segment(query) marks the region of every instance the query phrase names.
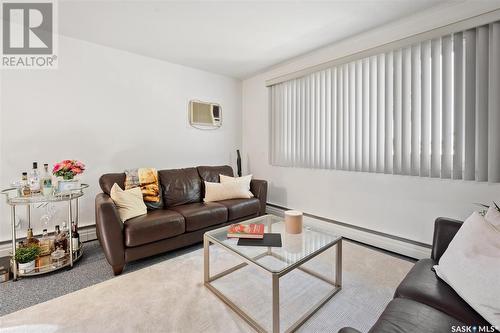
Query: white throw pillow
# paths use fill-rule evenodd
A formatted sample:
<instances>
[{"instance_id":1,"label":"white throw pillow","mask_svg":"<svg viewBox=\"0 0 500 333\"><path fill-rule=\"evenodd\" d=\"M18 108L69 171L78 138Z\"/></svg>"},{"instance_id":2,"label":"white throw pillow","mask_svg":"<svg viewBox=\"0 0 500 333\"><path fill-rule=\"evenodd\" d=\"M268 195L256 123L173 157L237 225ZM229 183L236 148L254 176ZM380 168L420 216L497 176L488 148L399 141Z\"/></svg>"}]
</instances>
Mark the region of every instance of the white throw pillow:
<instances>
[{"instance_id":1,"label":"white throw pillow","mask_svg":"<svg viewBox=\"0 0 500 333\"><path fill-rule=\"evenodd\" d=\"M494 206L490 206L485 216L485 219L496 228L500 231L500 212Z\"/></svg>"},{"instance_id":2,"label":"white throw pillow","mask_svg":"<svg viewBox=\"0 0 500 333\"><path fill-rule=\"evenodd\" d=\"M240 198L251 198L251 193L247 189L244 183L239 182L217 183L205 182L205 195L204 202L209 202Z\"/></svg>"},{"instance_id":3,"label":"white throw pillow","mask_svg":"<svg viewBox=\"0 0 500 333\"><path fill-rule=\"evenodd\" d=\"M112 187L110 193L110 197L114 202L117 207L120 218L124 222L127 220L147 213L147 208L143 200L143 195L140 187L133 188L128 190L121 189L119 185L115 183Z\"/></svg>"},{"instance_id":4,"label":"white throw pillow","mask_svg":"<svg viewBox=\"0 0 500 333\"><path fill-rule=\"evenodd\" d=\"M252 179L252 175L250 175L239 177L232 177L220 174L219 176L220 178L220 183L237 182L244 184L246 188L249 193L250 197L254 196L252 192L250 190L250 184Z\"/></svg>"},{"instance_id":5,"label":"white throw pillow","mask_svg":"<svg viewBox=\"0 0 500 333\"><path fill-rule=\"evenodd\" d=\"M438 276L454 289L457 293L463 299L492 325L500 326L500 285L499 281L500 275L500 233L497 229L478 213L474 212L463 224L440 259L439 264L434 266Z\"/></svg>"}]
</instances>

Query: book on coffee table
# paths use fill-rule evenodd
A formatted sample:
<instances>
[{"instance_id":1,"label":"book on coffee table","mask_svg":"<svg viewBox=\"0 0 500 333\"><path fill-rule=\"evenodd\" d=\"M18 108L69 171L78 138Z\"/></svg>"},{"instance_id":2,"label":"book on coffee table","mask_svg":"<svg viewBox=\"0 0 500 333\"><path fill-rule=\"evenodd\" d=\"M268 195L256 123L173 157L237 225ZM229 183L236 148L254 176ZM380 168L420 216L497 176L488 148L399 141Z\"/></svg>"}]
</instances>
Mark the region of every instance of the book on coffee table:
<instances>
[{"instance_id":1,"label":"book on coffee table","mask_svg":"<svg viewBox=\"0 0 500 333\"><path fill-rule=\"evenodd\" d=\"M278 247L282 247L281 234L279 233L264 233L264 234L262 239L248 239L240 238L238 241L237 245L240 246L251 246Z\"/></svg>"},{"instance_id":2,"label":"book on coffee table","mask_svg":"<svg viewBox=\"0 0 500 333\"><path fill-rule=\"evenodd\" d=\"M264 224L234 224L229 227L227 237L230 238L247 238L262 239L264 236Z\"/></svg>"}]
</instances>

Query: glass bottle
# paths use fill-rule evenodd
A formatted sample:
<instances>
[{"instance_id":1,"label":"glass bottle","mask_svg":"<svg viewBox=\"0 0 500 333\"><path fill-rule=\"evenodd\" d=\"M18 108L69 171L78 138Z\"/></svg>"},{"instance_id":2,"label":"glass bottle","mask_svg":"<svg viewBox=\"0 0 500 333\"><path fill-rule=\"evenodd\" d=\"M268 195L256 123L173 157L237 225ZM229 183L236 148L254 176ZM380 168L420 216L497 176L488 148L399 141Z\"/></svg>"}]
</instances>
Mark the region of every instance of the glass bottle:
<instances>
[{"instance_id":1,"label":"glass bottle","mask_svg":"<svg viewBox=\"0 0 500 333\"><path fill-rule=\"evenodd\" d=\"M53 191L52 181L52 177L48 169L48 164L44 164L44 169L43 173L41 177L41 189L44 196L48 196L52 195Z\"/></svg>"},{"instance_id":2,"label":"glass bottle","mask_svg":"<svg viewBox=\"0 0 500 333\"><path fill-rule=\"evenodd\" d=\"M51 252L50 239L48 235L47 229L43 229L43 233L41 238L39 244L41 251L41 256L49 255Z\"/></svg>"},{"instance_id":3,"label":"glass bottle","mask_svg":"<svg viewBox=\"0 0 500 333\"><path fill-rule=\"evenodd\" d=\"M71 238L72 243L72 247L73 251L75 251L79 250L80 244L80 237L77 228L76 223L73 222L72 225L72 240Z\"/></svg>"},{"instance_id":4,"label":"glass bottle","mask_svg":"<svg viewBox=\"0 0 500 333\"><path fill-rule=\"evenodd\" d=\"M61 233L61 241L60 241L62 245L62 249L66 252L68 252L69 245L68 240L67 234L65 233Z\"/></svg>"},{"instance_id":5,"label":"glass bottle","mask_svg":"<svg viewBox=\"0 0 500 333\"><path fill-rule=\"evenodd\" d=\"M37 162L33 162L33 168L29 176L29 186L32 194L36 194L40 193L40 174L38 170L38 164Z\"/></svg>"},{"instance_id":6,"label":"glass bottle","mask_svg":"<svg viewBox=\"0 0 500 333\"><path fill-rule=\"evenodd\" d=\"M56 250L55 243L55 235L50 235L48 236L50 251L51 253Z\"/></svg>"},{"instance_id":7,"label":"glass bottle","mask_svg":"<svg viewBox=\"0 0 500 333\"><path fill-rule=\"evenodd\" d=\"M69 229L68 229L66 221L63 221L62 226L61 233L62 233L67 237L69 237Z\"/></svg>"},{"instance_id":8,"label":"glass bottle","mask_svg":"<svg viewBox=\"0 0 500 333\"><path fill-rule=\"evenodd\" d=\"M54 246L55 250L59 249L63 246L62 245L60 242L60 229L59 225L55 225L54 238Z\"/></svg>"},{"instance_id":9,"label":"glass bottle","mask_svg":"<svg viewBox=\"0 0 500 333\"><path fill-rule=\"evenodd\" d=\"M65 256L65 252L61 249L58 249L51 253L51 256L52 266L55 268L61 267L63 265Z\"/></svg>"},{"instance_id":10,"label":"glass bottle","mask_svg":"<svg viewBox=\"0 0 500 333\"><path fill-rule=\"evenodd\" d=\"M21 187L20 191L21 196L28 196L32 193L31 192L28 181L27 172L23 172L22 174Z\"/></svg>"},{"instance_id":11,"label":"glass bottle","mask_svg":"<svg viewBox=\"0 0 500 333\"><path fill-rule=\"evenodd\" d=\"M35 245L39 245L39 240L37 238L33 237L33 233L32 228L28 228L27 231L27 235L26 240L27 246Z\"/></svg>"},{"instance_id":12,"label":"glass bottle","mask_svg":"<svg viewBox=\"0 0 500 333\"><path fill-rule=\"evenodd\" d=\"M69 251L69 241L71 241L71 239L69 237L69 229L68 229L66 221L63 221L62 226L61 233L66 241L66 247L63 249Z\"/></svg>"},{"instance_id":13,"label":"glass bottle","mask_svg":"<svg viewBox=\"0 0 500 333\"><path fill-rule=\"evenodd\" d=\"M54 245L56 250L59 249L64 250L62 251L67 251L68 244L67 235L66 237L65 233L61 232L59 225L56 225L55 228L55 234Z\"/></svg>"}]
</instances>

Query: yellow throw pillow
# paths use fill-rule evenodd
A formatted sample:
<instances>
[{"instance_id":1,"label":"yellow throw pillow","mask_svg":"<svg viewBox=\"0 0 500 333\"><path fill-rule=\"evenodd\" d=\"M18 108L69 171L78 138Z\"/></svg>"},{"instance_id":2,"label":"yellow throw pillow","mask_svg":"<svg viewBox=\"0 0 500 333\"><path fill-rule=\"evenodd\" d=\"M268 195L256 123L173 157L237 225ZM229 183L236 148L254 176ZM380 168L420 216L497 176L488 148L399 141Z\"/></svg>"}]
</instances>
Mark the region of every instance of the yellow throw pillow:
<instances>
[{"instance_id":1,"label":"yellow throw pillow","mask_svg":"<svg viewBox=\"0 0 500 333\"><path fill-rule=\"evenodd\" d=\"M143 200L143 195L140 187L133 188L128 190L121 189L119 185L115 183L112 187L110 193L111 198L114 202L118 209L119 216L123 222L130 219L147 213L147 208Z\"/></svg>"},{"instance_id":2,"label":"yellow throw pillow","mask_svg":"<svg viewBox=\"0 0 500 333\"><path fill-rule=\"evenodd\" d=\"M220 183L239 182L237 183L243 184L248 192L249 197L254 197L253 193L250 190L250 183L252 179L252 175L250 175L239 177L232 177L220 174L219 176L220 178Z\"/></svg>"},{"instance_id":3,"label":"yellow throw pillow","mask_svg":"<svg viewBox=\"0 0 500 333\"><path fill-rule=\"evenodd\" d=\"M237 182L217 183L205 182L205 195L204 202L209 202L225 200L229 199L246 198L252 198L251 192L248 191L244 183Z\"/></svg>"}]
</instances>

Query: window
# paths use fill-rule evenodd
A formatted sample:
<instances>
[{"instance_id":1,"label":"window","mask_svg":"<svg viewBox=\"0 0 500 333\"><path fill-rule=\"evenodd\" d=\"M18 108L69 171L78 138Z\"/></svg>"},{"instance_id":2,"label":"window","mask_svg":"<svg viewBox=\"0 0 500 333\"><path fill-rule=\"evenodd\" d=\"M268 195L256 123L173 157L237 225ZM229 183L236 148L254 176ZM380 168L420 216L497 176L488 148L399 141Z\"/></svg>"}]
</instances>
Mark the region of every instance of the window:
<instances>
[{"instance_id":1,"label":"window","mask_svg":"<svg viewBox=\"0 0 500 333\"><path fill-rule=\"evenodd\" d=\"M269 88L270 106L270 161L272 165L358 171L496 182L500 182L500 22L456 33L346 63L273 85Z\"/></svg>"}]
</instances>

